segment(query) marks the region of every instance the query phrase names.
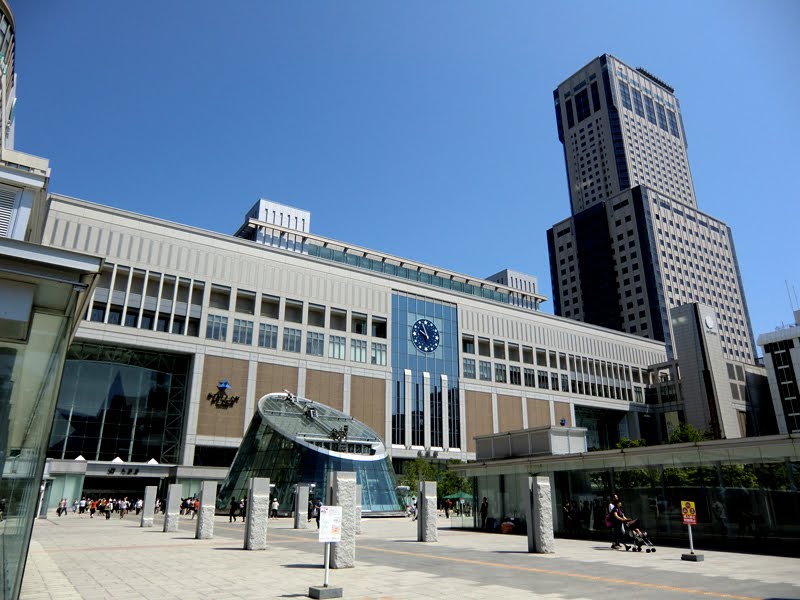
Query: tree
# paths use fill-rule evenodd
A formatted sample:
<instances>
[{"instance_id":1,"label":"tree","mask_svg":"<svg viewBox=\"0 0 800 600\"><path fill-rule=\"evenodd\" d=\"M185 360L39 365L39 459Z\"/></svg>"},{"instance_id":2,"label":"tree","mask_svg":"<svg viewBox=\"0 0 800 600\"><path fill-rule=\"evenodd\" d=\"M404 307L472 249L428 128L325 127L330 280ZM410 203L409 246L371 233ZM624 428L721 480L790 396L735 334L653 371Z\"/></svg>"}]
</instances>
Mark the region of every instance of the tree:
<instances>
[{"instance_id":1,"label":"tree","mask_svg":"<svg viewBox=\"0 0 800 600\"><path fill-rule=\"evenodd\" d=\"M683 423L668 436L667 444L673 444L693 442L699 442L711 439L710 433L706 431L700 431L693 426L687 423Z\"/></svg>"},{"instance_id":2,"label":"tree","mask_svg":"<svg viewBox=\"0 0 800 600\"><path fill-rule=\"evenodd\" d=\"M456 459L449 460L445 463L440 461L430 461L418 456L416 459L405 463L403 473L399 479L399 484L408 486L412 492L416 492L419 481L437 481L437 496L442 497L461 491L471 494L473 489L472 480L468 478L458 476L455 472L448 469L446 464L459 464L463 462Z\"/></svg>"}]
</instances>

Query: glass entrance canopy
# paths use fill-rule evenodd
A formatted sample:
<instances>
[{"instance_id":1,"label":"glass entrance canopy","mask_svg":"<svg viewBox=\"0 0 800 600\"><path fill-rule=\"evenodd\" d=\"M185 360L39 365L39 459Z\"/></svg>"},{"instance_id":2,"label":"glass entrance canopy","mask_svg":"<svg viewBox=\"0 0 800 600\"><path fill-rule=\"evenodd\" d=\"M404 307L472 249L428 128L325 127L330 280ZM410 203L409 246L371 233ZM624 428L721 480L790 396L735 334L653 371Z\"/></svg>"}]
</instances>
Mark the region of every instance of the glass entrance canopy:
<instances>
[{"instance_id":1,"label":"glass entrance canopy","mask_svg":"<svg viewBox=\"0 0 800 600\"><path fill-rule=\"evenodd\" d=\"M338 471L356 472L357 484L362 486L362 513L386 513L403 511L397 495L395 477L384 443L374 431L354 418L328 406L284 392L268 394L260 399L255 413L217 497L217 508L223 512L230 504L231 498L246 498L250 477L268 477L273 485L272 495L278 499L281 511L291 510L294 504L294 492L296 484L313 484L312 497L324 501L325 483L328 473Z\"/></svg>"}]
</instances>

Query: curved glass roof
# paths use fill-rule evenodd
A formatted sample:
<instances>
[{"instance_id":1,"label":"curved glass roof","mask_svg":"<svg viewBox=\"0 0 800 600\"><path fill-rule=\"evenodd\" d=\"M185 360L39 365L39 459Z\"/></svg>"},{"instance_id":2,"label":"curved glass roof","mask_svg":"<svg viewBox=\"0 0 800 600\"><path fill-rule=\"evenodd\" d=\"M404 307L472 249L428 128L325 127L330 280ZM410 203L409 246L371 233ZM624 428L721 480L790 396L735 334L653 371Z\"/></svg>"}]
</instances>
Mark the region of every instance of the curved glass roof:
<instances>
[{"instance_id":1,"label":"curved glass roof","mask_svg":"<svg viewBox=\"0 0 800 600\"><path fill-rule=\"evenodd\" d=\"M353 417L326 405L287 393L270 393L258 401L258 411L270 426L283 436L305 445L313 445L319 450L334 454L352 454L371 457L375 459L382 458L386 454L384 445L377 433Z\"/></svg>"}]
</instances>

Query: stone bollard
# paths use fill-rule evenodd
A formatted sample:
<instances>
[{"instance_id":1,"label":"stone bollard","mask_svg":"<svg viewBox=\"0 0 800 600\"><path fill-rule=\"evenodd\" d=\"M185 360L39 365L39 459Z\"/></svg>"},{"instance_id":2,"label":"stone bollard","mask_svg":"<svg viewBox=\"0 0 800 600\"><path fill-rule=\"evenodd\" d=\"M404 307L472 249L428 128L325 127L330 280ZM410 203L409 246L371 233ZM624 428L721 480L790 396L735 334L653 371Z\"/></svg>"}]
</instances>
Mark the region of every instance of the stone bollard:
<instances>
[{"instance_id":1,"label":"stone bollard","mask_svg":"<svg viewBox=\"0 0 800 600\"><path fill-rule=\"evenodd\" d=\"M169 484L163 531L166 532L174 532L178 531L178 527L180 514L180 504L182 488L182 484Z\"/></svg>"},{"instance_id":2,"label":"stone bollard","mask_svg":"<svg viewBox=\"0 0 800 600\"><path fill-rule=\"evenodd\" d=\"M197 518L195 537L197 539L212 539L214 531L214 521L217 483L213 481L203 481L202 484L200 498L200 509Z\"/></svg>"},{"instance_id":3,"label":"stone bollard","mask_svg":"<svg viewBox=\"0 0 800 600\"><path fill-rule=\"evenodd\" d=\"M155 500L156 496L156 486L146 486L142 508L141 521L140 527L152 527L154 523Z\"/></svg>"},{"instance_id":4,"label":"stone bollard","mask_svg":"<svg viewBox=\"0 0 800 600\"><path fill-rule=\"evenodd\" d=\"M526 504L526 511L528 542L528 552L535 553L555 553L555 547L552 516L552 505L550 479L546 476L530 476L528 480L529 498Z\"/></svg>"},{"instance_id":5,"label":"stone bollard","mask_svg":"<svg viewBox=\"0 0 800 600\"><path fill-rule=\"evenodd\" d=\"M310 487L308 484L298 484L296 488L294 510L294 529L305 529L308 525L308 506Z\"/></svg>"},{"instance_id":6,"label":"stone bollard","mask_svg":"<svg viewBox=\"0 0 800 600\"><path fill-rule=\"evenodd\" d=\"M417 519L417 541L426 542L434 542L438 541L438 532L437 521L438 517L437 502L437 486L436 482L424 481L419 481L419 488L417 508L418 512Z\"/></svg>"},{"instance_id":7,"label":"stone bollard","mask_svg":"<svg viewBox=\"0 0 800 600\"><path fill-rule=\"evenodd\" d=\"M265 550L267 546L267 526L269 517L270 495L270 478L250 478L247 499L247 512L245 524L244 549L249 550Z\"/></svg>"},{"instance_id":8,"label":"stone bollard","mask_svg":"<svg viewBox=\"0 0 800 600\"><path fill-rule=\"evenodd\" d=\"M359 536L362 532L362 505L363 485L356 485L356 495L355 518L355 533Z\"/></svg>"},{"instance_id":9,"label":"stone bollard","mask_svg":"<svg viewBox=\"0 0 800 600\"><path fill-rule=\"evenodd\" d=\"M342 514L341 542L331 543L330 558L330 567L336 569L355 567L356 544L355 539L356 475L352 472L332 472L328 474L327 486L327 499L326 504L330 506L342 506Z\"/></svg>"}]
</instances>

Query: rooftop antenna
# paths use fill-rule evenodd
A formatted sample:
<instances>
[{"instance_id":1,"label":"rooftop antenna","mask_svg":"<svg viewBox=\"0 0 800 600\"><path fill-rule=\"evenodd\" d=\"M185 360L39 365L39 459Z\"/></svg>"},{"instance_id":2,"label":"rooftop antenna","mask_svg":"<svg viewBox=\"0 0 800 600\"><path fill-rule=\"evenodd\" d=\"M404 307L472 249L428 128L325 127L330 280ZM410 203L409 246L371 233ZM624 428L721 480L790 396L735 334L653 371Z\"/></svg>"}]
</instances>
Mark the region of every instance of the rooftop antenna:
<instances>
[{"instance_id":1,"label":"rooftop antenna","mask_svg":"<svg viewBox=\"0 0 800 600\"><path fill-rule=\"evenodd\" d=\"M792 292L789 287L788 280L785 280L785 285L787 290L787 294L789 298L790 305L790 309L794 312L797 301L797 297L796 290L794 290L794 286L792 286L794 293L794 301L792 297Z\"/></svg>"}]
</instances>

